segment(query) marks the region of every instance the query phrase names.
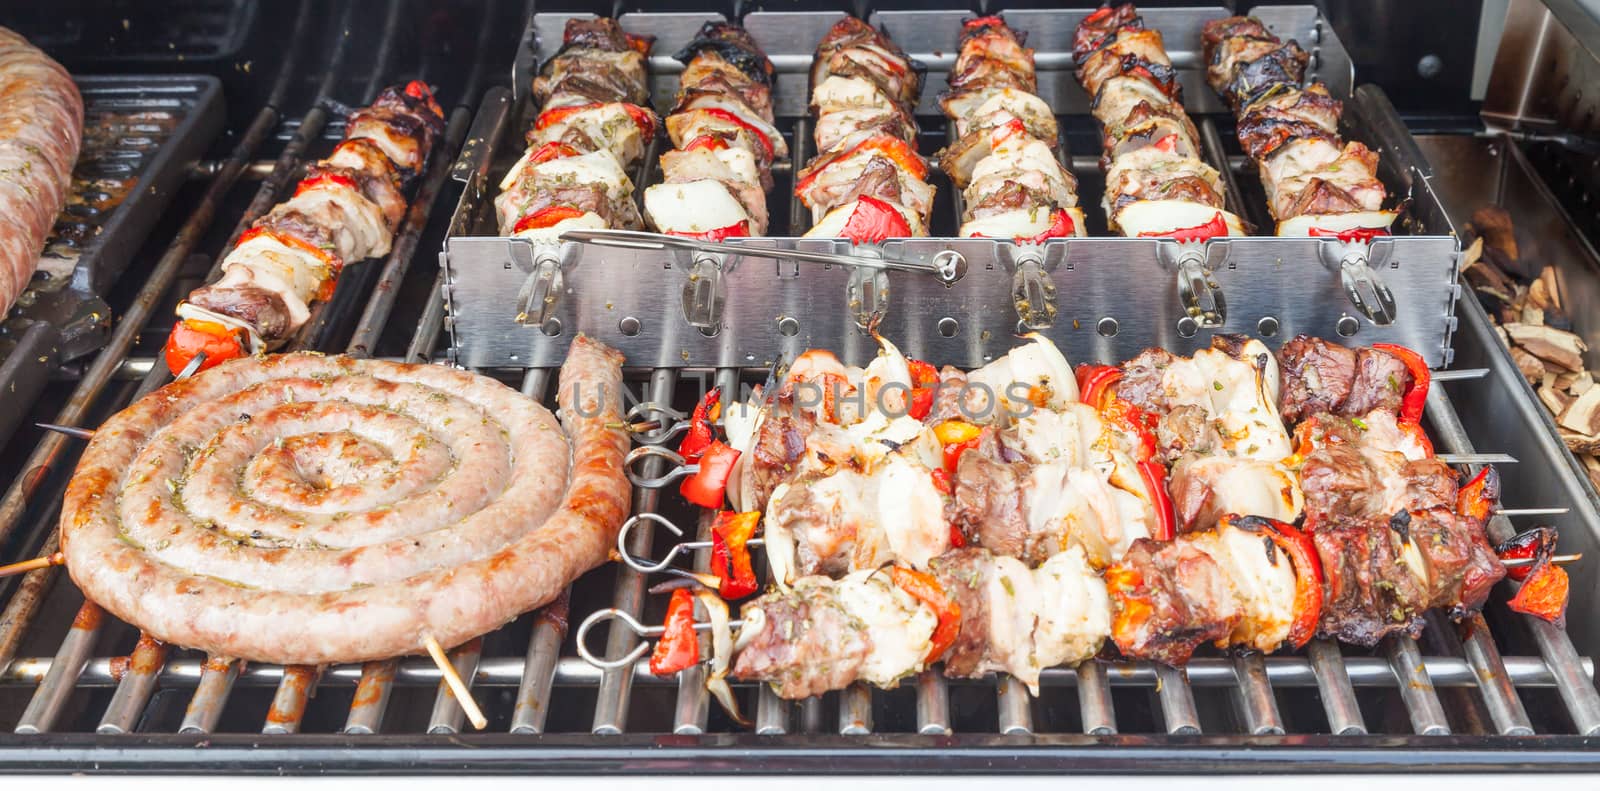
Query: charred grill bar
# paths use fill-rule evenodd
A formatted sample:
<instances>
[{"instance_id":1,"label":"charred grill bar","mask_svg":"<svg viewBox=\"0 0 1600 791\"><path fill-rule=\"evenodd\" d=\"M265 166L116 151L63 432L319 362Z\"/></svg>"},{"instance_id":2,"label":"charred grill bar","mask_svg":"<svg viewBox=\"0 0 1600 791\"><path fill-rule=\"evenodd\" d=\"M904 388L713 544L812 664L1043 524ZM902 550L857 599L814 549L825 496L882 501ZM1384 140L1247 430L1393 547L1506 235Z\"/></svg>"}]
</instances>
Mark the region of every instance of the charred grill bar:
<instances>
[{"instance_id":1,"label":"charred grill bar","mask_svg":"<svg viewBox=\"0 0 1600 791\"><path fill-rule=\"evenodd\" d=\"M472 733L433 664L419 657L317 668L228 662L142 639L42 569L0 588L0 700L19 703L0 742L0 761L51 769L88 759L125 769L200 768L191 746L207 738L215 759L250 769L287 764L327 771L384 768L439 769L477 760L549 770L665 768L681 760L739 758L710 771L783 767L819 770L818 755L847 771L942 771L977 768L1001 755L1033 768L1074 757L1109 770L1133 763L1180 770L1215 765L1219 749L1262 748L1238 760L1279 767L1352 761L1465 765L1507 760L1595 761L1582 751L1600 730L1593 666L1566 631L1497 607L1460 631L1435 616L1420 641L1394 636L1371 652L1319 640L1292 654L1204 654L1181 670L1143 662L1095 662L1044 671L1038 700L1013 679L949 680L930 670L887 692L859 686L800 702L783 701L765 687L735 686L751 728L737 727L710 702L698 669L664 680L638 666L601 672L575 657L568 625L605 606L651 621L661 610L642 576L615 563L574 583L568 596L450 654L491 718L491 734ZM459 240L492 230L494 187L523 150L534 64L559 46L565 14L532 15L512 89L481 89L494 75L473 75L462 94L441 94L449 122L386 259L363 264L308 323L296 346L368 356L404 352L409 360L462 361L553 404L555 368L578 325L571 292L557 294L556 321L515 327L548 340L475 360L459 336L495 330L463 326L461 282L428 271L431 240L452 237L447 257L463 255ZM377 52L307 52L314 35L296 35L273 93L217 168L98 359L84 372L53 422L85 426L169 377L160 359L132 358L139 332L158 318L183 261L199 250L219 261L202 239L234 219L233 238L280 199L306 163L322 153L339 113L325 101L353 68L371 68L367 96L407 68L395 54L400 2L379 18ZM1014 330L1012 286L1055 296L1057 330L1077 322L1073 362L1121 359L1127 347L1202 343L1169 329L1145 338L1109 295L1071 280L1103 260L1042 258L1032 268L994 259L996 247L970 246L968 283L952 289L904 347L912 357L981 359L980 312L1003 315ZM760 329L733 313L710 335L680 318L675 270L657 286L669 299L658 315L634 317L655 353L630 358L630 383L641 398L686 411L705 383L732 391L765 380L768 360L790 346L827 345L858 363L872 348L843 311L807 314L807 305L761 305L762 316L796 318L800 335ZM1447 452L1506 451L1508 508L1545 508L1577 548L1594 549L1600 525L1591 499L1516 500L1518 487L1539 476L1574 477L1573 469L1534 439L1547 429L1530 410L1513 415L1528 438L1520 444L1477 448L1470 437L1493 399L1533 402L1475 303L1462 302L1451 346L1457 363L1481 372L1436 385L1426 410L1429 430ZM1078 179L1090 236L1106 236L1097 163L1067 150L1092 151L1097 134L1071 72L1070 34L1087 10L1009 12L1004 19L1038 51L1038 91L1063 126L1056 155ZM1226 111L1201 81L1200 24L1223 10L1156 10L1144 14L1163 33L1199 132L1200 157L1220 173L1230 212L1261 221L1253 164L1236 153ZM838 17L832 14L755 12L741 20L777 67L772 106L796 164L816 156L806 81L811 49ZM46 539L10 560L56 549L50 537L75 441L49 433L35 445L5 452L26 457L0 504L0 539L35 534ZM925 26L909 12L881 12L869 18L930 70L917 110L924 156L954 141L936 105L943 74L954 63L962 13L933 13ZM1383 149L1386 186L1407 185L1417 207L1402 244L1451 231L1431 206L1430 170L1400 126L1402 146L1383 136L1397 128L1379 93L1350 96L1360 128L1343 136ZM659 39L648 61L657 110L675 94L681 65L669 57L716 15L623 14L622 28ZM1299 37L1319 78L1349 96L1348 60L1323 19L1266 8L1282 38ZM247 208L226 214L225 201L292 109L304 113ZM810 212L792 196L795 166L779 161L768 203L772 236L797 237L811 226ZM845 290L842 274L751 256L726 273L735 297L753 288L740 269L777 282L816 275L817 288ZM707 539L710 521L671 493L638 488L633 513L663 513ZM929 231L953 236L964 214L958 192L929 169L939 193ZM670 144L659 134L628 174L639 206ZM894 322L919 305L897 279L883 307ZM328 67L299 102L290 76L309 61ZM678 538L647 528L633 534L641 556ZM1006 281L999 301L962 289L981 277ZM1592 638L1593 605L1574 604L1580 646ZM608 636L607 655L624 654L638 638L618 627ZM1496 540L1534 520L1501 516L1490 525ZM294 22L303 34L325 13L307 3ZM124 751L112 757L81 739L96 732ZM1292 334L1288 305L1265 311ZM453 217L444 218L455 181L465 184ZM1593 577L1591 559L1571 568L1575 581ZM722 344L735 353L705 354L703 344ZM1377 338L1361 323L1355 343ZM492 38L487 12L477 35ZM747 732L782 738L756 743Z\"/></svg>"}]
</instances>

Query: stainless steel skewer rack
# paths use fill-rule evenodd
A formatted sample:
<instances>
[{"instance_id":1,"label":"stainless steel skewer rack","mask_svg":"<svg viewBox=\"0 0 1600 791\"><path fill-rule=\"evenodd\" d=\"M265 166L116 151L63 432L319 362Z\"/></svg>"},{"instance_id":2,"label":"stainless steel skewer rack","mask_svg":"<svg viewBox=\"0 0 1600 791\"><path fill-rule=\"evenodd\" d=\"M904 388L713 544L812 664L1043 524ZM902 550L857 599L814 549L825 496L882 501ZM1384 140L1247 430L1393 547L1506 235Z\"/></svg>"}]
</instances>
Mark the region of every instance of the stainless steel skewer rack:
<instances>
[{"instance_id":1,"label":"stainless steel skewer rack","mask_svg":"<svg viewBox=\"0 0 1600 791\"><path fill-rule=\"evenodd\" d=\"M924 339L930 360L972 366L1003 352L1020 332L1043 331L1074 360L1126 358L1153 344L1183 353L1205 346L1213 332L1248 333L1276 343L1302 332L1361 344L1384 340L1417 348L1435 367L1450 362L1459 246L1429 185L1430 170L1380 89L1369 85L1352 90L1351 64L1341 43L1311 5L1254 8L1281 37L1299 39L1311 53L1310 73L1346 101L1345 134L1379 150L1390 195L1406 207L1395 234L1364 244L1321 238L1245 237L1185 245L1171 240L1108 238L1097 207L1103 184L1094 143L1071 146L1078 137L1097 142L1086 96L1073 78L1069 40L1084 11L1022 10L1005 15L1037 51L1040 94L1057 109L1065 131L1060 154L1078 177L1092 236L1029 245L1003 240L936 237L887 241L882 246L854 246L844 240L797 239L809 224L786 176L811 155L806 77L815 44L840 15L822 12L753 12L742 20L778 67L774 112L791 137L791 165L779 167L771 195L772 236L699 246L548 244L497 236L491 204L499 179L522 150L521 135L532 112L526 93L535 66L556 52L568 14L535 14L527 29L512 91L491 92L472 130L476 145L455 172L468 185L442 256L453 360L469 367L538 367L559 364L574 333L587 333L625 351L631 364L664 367L765 365L777 355L822 346L858 359L875 351L865 327L875 326L888 337ZM1272 226L1249 162L1226 150L1211 114L1227 125L1226 112L1201 78L1200 25L1228 13L1222 8L1144 10L1146 25L1160 29L1182 78L1186 106L1201 124L1208 157L1228 177L1230 208L1265 229ZM946 139L936 102L954 58L962 11L884 12L870 17L929 69L921 95L922 153L931 154ZM624 27L658 36L650 63L657 109L669 107L682 66L668 56L716 14L631 13L619 17ZM959 197L941 175L932 231L949 235L959 223ZM638 189L652 183L660 139L633 177Z\"/></svg>"}]
</instances>

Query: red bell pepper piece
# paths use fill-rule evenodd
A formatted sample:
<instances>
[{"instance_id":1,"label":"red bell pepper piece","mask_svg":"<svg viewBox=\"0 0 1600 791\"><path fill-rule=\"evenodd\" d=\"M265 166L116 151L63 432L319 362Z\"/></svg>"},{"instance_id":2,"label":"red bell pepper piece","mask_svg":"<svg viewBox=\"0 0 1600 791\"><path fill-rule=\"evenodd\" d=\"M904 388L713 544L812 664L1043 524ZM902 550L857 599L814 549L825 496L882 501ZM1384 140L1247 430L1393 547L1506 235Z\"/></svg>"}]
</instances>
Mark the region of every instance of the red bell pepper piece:
<instances>
[{"instance_id":1,"label":"red bell pepper piece","mask_svg":"<svg viewBox=\"0 0 1600 791\"><path fill-rule=\"evenodd\" d=\"M1180 243L1189 242L1199 242L1228 234L1228 226L1222 213L1218 212L1211 220L1204 224L1187 228L1175 229L1169 232L1145 232L1138 235L1141 237L1149 237L1170 238Z\"/></svg>"},{"instance_id":2,"label":"red bell pepper piece","mask_svg":"<svg viewBox=\"0 0 1600 791\"><path fill-rule=\"evenodd\" d=\"M190 319L185 319L175 324L164 349L164 358L171 372L175 375L182 371L199 353L204 352L206 357L198 370L207 370L227 360L244 356L245 343L241 331L230 329L220 323Z\"/></svg>"},{"instance_id":3,"label":"red bell pepper piece","mask_svg":"<svg viewBox=\"0 0 1600 791\"><path fill-rule=\"evenodd\" d=\"M912 236L912 232L904 217L893 205L874 197L862 195L857 198L856 206L841 231L841 235L856 243L878 243L888 238Z\"/></svg>"},{"instance_id":4,"label":"red bell pepper piece","mask_svg":"<svg viewBox=\"0 0 1600 791\"><path fill-rule=\"evenodd\" d=\"M1486 521L1500 495L1500 480L1497 472L1491 467L1485 466L1476 476L1458 490L1456 506L1457 513L1476 520Z\"/></svg>"},{"instance_id":5,"label":"red bell pepper piece","mask_svg":"<svg viewBox=\"0 0 1600 791\"><path fill-rule=\"evenodd\" d=\"M1496 554L1503 560L1530 558L1534 559L1533 565L1507 569L1507 575L1522 582L1521 587L1507 604L1514 611L1532 615L1560 626L1564 624L1570 592L1570 581L1565 570L1553 563L1558 536L1554 528L1540 527L1519 534L1496 548Z\"/></svg>"},{"instance_id":6,"label":"red bell pepper piece","mask_svg":"<svg viewBox=\"0 0 1600 791\"><path fill-rule=\"evenodd\" d=\"M1152 498L1152 504L1157 522L1151 537L1158 541L1172 541L1176 534L1176 516L1165 483L1165 468L1158 460L1146 459L1136 462L1141 478Z\"/></svg>"},{"instance_id":7,"label":"red bell pepper piece","mask_svg":"<svg viewBox=\"0 0 1600 791\"><path fill-rule=\"evenodd\" d=\"M431 89L422 81L414 80L407 83L404 89L405 94L413 98L423 100L432 112L442 119L444 114L441 107L437 102Z\"/></svg>"},{"instance_id":8,"label":"red bell pepper piece","mask_svg":"<svg viewBox=\"0 0 1600 791\"><path fill-rule=\"evenodd\" d=\"M761 512L754 511L738 513L729 511L719 513L712 529L712 568L719 581L718 593L725 599L739 599L754 593L759 587L753 568L751 555L747 545L755 533L761 518Z\"/></svg>"},{"instance_id":9,"label":"red bell pepper piece","mask_svg":"<svg viewBox=\"0 0 1600 791\"><path fill-rule=\"evenodd\" d=\"M694 629L694 595L688 588L680 588L673 591L664 623L664 633L657 643L648 664L651 673L658 676L670 675L699 663L699 638Z\"/></svg>"},{"instance_id":10,"label":"red bell pepper piece","mask_svg":"<svg viewBox=\"0 0 1600 791\"><path fill-rule=\"evenodd\" d=\"M944 495L953 495L953 484L952 473L946 468L931 470L931 475L935 488Z\"/></svg>"},{"instance_id":11,"label":"red bell pepper piece","mask_svg":"<svg viewBox=\"0 0 1600 791\"><path fill-rule=\"evenodd\" d=\"M702 148L712 151L718 151L728 149L729 145L724 139L718 136L706 134L698 136L688 142L683 146L682 150L686 152Z\"/></svg>"},{"instance_id":12,"label":"red bell pepper piece","mask_svg":"<svg viewBox=\"0 0 1600 791\"><path fill-rule=\"evenodd\" d=\"M931 387L916 387L912 389L910 398L908 402L908 416L920 421L925 419L931 412L935 393L935 389Z\"/></svg>"},{"instance_id":13,"label":"red bell pepper piece","mask_svg":"<svg viewBox=\"0 0 1600 791\"><path fill-rule=\"evenodd\" d=\"M528 160L531 165L536 165L562 158L576 157L582 153L571 145L558 141L551 141L542 145L531 154Z\"/></svg>"},{"instance_id":14,"label":"red bell pepper piece","mask_svg":"<svg viewBox=\"0 0 1600 791\"><path fill-rule=\"evenodd\" d=\"M961 455L967 451L977 447L980 438L975 437L970 439L944 445L942 449L943 468L947 473L952 475L956 472Z\"/></svg>"},{"instance_id":15,"label":"red bell pepper piece","mask_svg":"<svg viewBox=\"0 0 1600 791\"><path fill-rule=\"evenodd\" d=\"M1563 627L1570 591L1570 581L1564 569L1545 559L1535 565L1530 575L1516 594L1508 603L1508 607L1514 611L1531 615Z\"/></svg>"},{"instance_id":16,"label":"red bell pepper piece","mask_svg":"<svg viewBox=\"0 0 1600 791\"><path fill-rule=\"evenodd\" d=\"M1406 367L1412 378L1411 386L1405 391L1397 418L1402 423L1419 424L1424 411L1426 399L1431 383L1431 372L1421 355L1407 347L1386 343L1374 343L1371 348L1383 351L1399 359Z\"/></svg>"},{"instance_id":17,"label":"red bell pepper piece","mask_svg":"<svg viewBox=\"0 0 1600 791\"><path fill-rule=\"evenodd\" d=\"M1175 151L1178 141L1178 135L1174 134L1169 134L1155 141L1152 145L1156 149L1164 152L1171 153Z\"/></svg>"},{"instance_id":18,"label":"red bell pepper piece","mask_svg":"<svg viewBox=\"0 0 1600 791\"><path fill-rule=\"evenodd\" d=\"M735 124L751 134L761 146L768 161L774 159L775 149L769 137L764 131L732 112L721 108L697 108L698 110L721 120Z\"/></svg>"},{"instance_id":19,"label":"red bell pepper piece","mask_svg":"<svg viewBox=\"0 0 1600 791\"><path fill-rule=\"evenodd\" d=\"M698 462L705 451L715 439L711 423L713 419L712 412L720 406L720 387L712 387L702 398L692 412L689 423L689 428L679 446L678 452L688 463Z\"/></svg>"},{"instance_id":20,"label":"red bell pepper piece","mask_svg":"<svg viewBox=\"0 0 1600 791\"><path fill-rule=\"evenodd\" d=\"M719 242L730 238L743 237L751 236L751 225L749 220L742 220L734 224L703 232L685 232L669 231L667 235L704 241Z\"/></svg>"},{"instance_id":21,"label":"red bell pepper piece","mask_svg":"<svg viewBox=\"0 0 1600 791\"><path fill-rule=\"evenodd\" d=\"M1107 396L1114 396L1113 386L1122 378L1122 371L1118 366L1086 364L1078 365L1075 371L1082 403L1102 411L1107 405Z\"/></svg>"},{"instance_id":22,"label":"red bell pepper piece","mask_svg":"<svg viewBox=\"0 0 1600 791\"><path fill-rule=\"evenodd\" d=\"M1118 563L1106 569L1103 576L1112 605L1112 638L1123 652L1129 651L1132 644L1131 638L1139 634L1154 612L1150 594L1142 575L1137 569Z\"/></svg>"},{"instance_id":23,"label":"red bell pepper piece","mask_svg":"<svg viewBox=\"0 0 1600 791\"><path fill-rule=\"evenodd\" d=\"M940 381L937 368L930 363L921 360L909 359L908 365L914 387L928 387Z\"/></svg>"},{"instance_id":24,"label":"red bell pepper piece","mask_svg":"<svg viewBox=\"0 0 1600 791\"><path fill-rule=\"evenodd\" d=\"M1294 598L1294 619L1291 625L1288 640L1296 648L1301 647L1315 635L1319 622L1323 599L1323 577L1320 558L1308 532L1304 532L1288 524L1275 520L1250 516L1231 520L1231 525L1254 532L1262 532L1290 559L1296 582Z\"/></svg>"},{"instance_id":25,"label":"red bell pepper piece","mask_svg":"<svg viewBox=\"0 0 1600 791\"><path fill-rule=\"evenodd\" d=\"M1535 560L1542 556L1549 556L1554 554L1558 536L1555 530L1549 527L1537 527L1518 534L1495 548L1496 555L1502 560ZM1508 567L1505 575L1518 582L1527 579L1536 564L1526 566Z\"/></svg>"},{"instance_id":26,"label":"red bell pepper piece","mask_svg":"<svg viewBox=\"0 0 1600 791\"><path fill-rule=\"evenodd\" d=\"M529 215L520 218L513 227L513 233L551 227L563 221L583 216L586 212L575 207L567 206L548 206Z\"/></svg>"},{"instance_id":27,"label":"red bell pepper piece","mask_svg":"<svg viewBox=\"0 0 1600 791\"><path fill-rule=\"evenodd\" d=\"M1368 243L1377 237L1390 235L1388 229L1378 228L1355 228L1342 231L1332 231L1320 228L1311 228L1307 234L1312 237L1334 237L1345 243L1357 242Z\"/></svg>"},{"instance_id":28,"label":"red bell pepper piece","mask_svg":"<svg viewBox=\"0 0 1600 791\"><path fill-rule=\"evenodd\" d=\"M680 494L691 503L707 508L720 509L724 503L727 485L734 465L741 453L715 438L704 451L698 462L698 471L684 480L680 487Z\"/></svg>"},{"instance_id":29,"label":"red bell pepper piece","mask_svg":"<svg viewBox=\"0 0 1600 791\"><path fill-rule=\"evenodd\" d=\"M961 619L961 609L958 602L948 596L935 577L929 574L913 569L896 565L890 568L891 577L895 585L932 610L938 620L930 639L930 649L924 660L924 664L931 664L941 658L954 642L960 631Z\"/></svg>"},{"instance_id":30,"label":"red bell pepper piece","mask_svg":"<svg viewBox=\"0 0 1600 791\"><path fill-rule=\"evenodd\" d=\"M298 185L294 194L297 196L307 191L320 188L329 185L340 185L359 192L359 188L353 179L336 173L324 173L301 180Z\"/></svg>"}]
</instances>

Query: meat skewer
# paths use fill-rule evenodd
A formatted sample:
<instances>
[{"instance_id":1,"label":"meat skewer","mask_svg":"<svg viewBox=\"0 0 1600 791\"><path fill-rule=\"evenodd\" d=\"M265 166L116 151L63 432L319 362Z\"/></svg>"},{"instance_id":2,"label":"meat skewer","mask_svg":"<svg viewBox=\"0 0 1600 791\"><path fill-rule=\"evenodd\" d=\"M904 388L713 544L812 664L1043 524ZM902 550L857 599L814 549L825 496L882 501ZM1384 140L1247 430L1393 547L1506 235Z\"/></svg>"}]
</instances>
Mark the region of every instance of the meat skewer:
<instances>
[{"instance_id":1,"label":"meat skewer","mask_svg":"<svg viewBox=\"0 0 1600 791\"><path fill-rule=\"evenodd\" d=\"M414 81L404 86L386 88L371 105L349 115L343 140L329 157L308 166L292 197L269 211L243 233L221 263L222 278L191 292L177 307L178 319L164 348L164 358L173 375L207 369L227 360L283 347L310 318L313 304L330 298L344 266L386 254L407 207L402 187L419 172L444 128L443 113L425 84Z\"/></svg>"},{"instance_id":2,"label":"meat skewer","mask_svg":"<svg viewBox=\"0 0 1600 791\"><path fill-rule=\"evenodd\" d=\"M847 17L835 25L819 44L811 71L811 107L816 118L815 137L817 155L796 174L795 195L811 210L813 227L803 235L812 238L847 238L856 243L877 243L890 237L926 236L935 190L927 180L927 165L916 151L917 129L913 115L922 82L919 67L881 31L854 17Z\"/></svg>"},{"instance_id":3,"label":"meat skewer","mask_svg":"<svg viewBox=\"0 0 1600 791\"><path fill-rule=\"evenodd\" d=\"M1256 18L1237 16L1205 23L1202 33L1207 82L1236 113L1239 140L1247 156L1257 164L1278 236L1336 236L1346 240L1364 240L1387 232L1397 212L1382 209L1386 191L1376 175L1378 155L1359 142L1342 143L1337 129L1342 107L1321 82L1302 83L1309 55L1294 41L1283 42Z\"/></svg>"},{"instance_id":4,"label":"meat skewer","mask_svg":"<svg viewBox=\"0 0 1600 791\"><path fill-rule=\"evenodd\" d=\"M766 194L772 183L770 168L774 161L788 157L787 144L773 122L771 95L776 70L747 31L735 24L709 21L676 57L685 64L675 106L665 125L675 149L660 156L663 182L644 191L644 217L658 232L712 241L766 233L768 221Z\"/></svg>"},{"instance_id":5,"label":"meat skewer","mask_svg":"<svg viewBox=\"0 0 1600 791\"><path fill-rule=\"evenodd\" d=\"M954 124L956 142L939 153L940 166L963 195L963 216L958 235L1008 238L1038 243L1053 237L1085 235L1083 215L1078 206L1077 181L1055 156L1059 132L1052 110L1036 93L1037 85L1032 50L1025 47L1026 36L1011 29L999 15L964 20L959 53L949 78L950 89L940 100L941 107Z\"/></svg>"},{"instance_id":6,"label":"meat skewer","mask_svg":"<svg viewBox=\"0 0 1600 791\"><path fill-rule=\"evenodd\" d=\"M495 203L501 234L553 243L564 230L619 228L637 230L643 227L628 170L643 158L660 125L653 111L648 108L649 89L645 60L654 38L626 33L613 18L575 19L567 21L561 51L545 64L531 87L541 109L527 135L528 149L501 181Z\"/></svg>"},{"instance_id":7,"label":"meat skewer","mask_svg":"<svg viewBox=\"0 0 1600 791\"><path fill-rule=\"evenodd\" d=\"M1103 204L1111 230L1129 237L1166 237L1192 243L1214 237L1246 234L1242 221L1225 209L1224 188L1219 172L1202 160L1199 134L1182 107L1181 89L1158 30L1146 29L1133 4L1103 7L1088 16L1074 32L1073 52L1079 82L1092 98L1092 113L1102 126L1104 153L1101 160L1107 183Z\"/></svg>"}]
</instances>

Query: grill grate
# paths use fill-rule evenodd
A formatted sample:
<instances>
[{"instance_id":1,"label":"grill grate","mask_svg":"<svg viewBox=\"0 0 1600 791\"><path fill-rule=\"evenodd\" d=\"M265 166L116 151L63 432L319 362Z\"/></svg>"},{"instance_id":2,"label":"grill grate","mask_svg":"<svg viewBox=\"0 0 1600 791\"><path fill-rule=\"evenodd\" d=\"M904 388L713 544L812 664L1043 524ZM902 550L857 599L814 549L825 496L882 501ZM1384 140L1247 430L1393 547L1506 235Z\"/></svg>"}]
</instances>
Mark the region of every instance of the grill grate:
<instances>
[{"instance_id":1,"label":"grill grate","mask_svg":"<svg viewBox=\"0 0 1600 791\"><path fill-rule=\"evenodd\" d=\"M1439 768L1505 760L1499 749L1533 749L1552 761L1594 761L1586 737L1600 735L1600 698L1593 685L1593 665L1562 630L1494 608L1463 632L1435 619L1422 644L1399 638L1370 653L1317 640L1301 655L1209 655L1181 671L1139 662L1100 662L1045 671L1038 700L1009 678L954 682L929 672L890 692L860 687L793 704L764 688L735 686L759 736L747 736L709 703L697 671L659 680L638 667L602 673L575 657L568 621L609 605L643 618L660 615L639 574L615 564L577 581L566 598L451 653L452 662L480 698L494 733L461 735L463 714L430 661L414 657L318 669L218 661L144 640L61 584L51 594L52 571L34 572L13 587L0 618L0 722L22 736L0 736L0 759L51 769L93 759L102 767L156 771L227 766L248 771L292 768L331 770L496 768L571 771L694 767L712 772L741 768L927 771L988 768L1001 756L1017 769L1061 768L1067 759L1086 769L1213 769L1221 757L1262 767L1349 762L1378 770L1410 759ZM447 174L481 183L497 153L451 161L455 149L497 139L511 112L487 107L469 129L469 111L458 107L416 201L425 211L403 229L370 294L342 287L309 346L325 349L340 330L350 330L349 353L369 354L383 332ZM56 422L77 426L93 419L117 376L138 378L143 393L165 380L160 363L127 359L136 335L216 217L218 204L281 119L276 101L261 110L177 237ZM1457 413L1452 394L1471 407L1488 402L1471 393L1492 392L1533 405L1475 303L1461 305L1458 358L1486 367L1446 372L1427 405L1431 432L1452 454L1474 451L1467 429L1490 419L1481 407ZM61 438L50 434L39 446L0 504L0 542L27 524L48 535L70 453ZM630 385L651 400L683 407L711 380L733 392L766 376L766 369L661 367L629 371ZM235 229L241 228L276 200L330 121L319 103L309 110ZM1527 477L1573 475L1535 445L1545 428L1526 412L1513 415L1526 442L1502 448L1523 461L1507 470L1508 493ZM419 313L405 359L422 362L442 355L446 286L441 272ZM1212 118L1200 120L1207 154L1231 179L1230 194L1240 201L1251 186ZM637 489L634 513L662 511L706 535L707 522L672 495ZM1590 501L1531 503L1558 509L1562 527L1591 536L1600 522ZM499 374L532 398L552 402L555 370L543 367ZM460 232L482 215L485 195L469 186L451 225ZM1093 158L1072 156L1062 155L1084 179L1083 195L1098 195ZM809 123L802 117L792 125L797 160L809 153ZM609 636L608 654L624 653L636 638L621 629ZM671 536L635 531L640 555ZM773 217L798 228L805 220L791 202ZM1574 619L1593 619L1592 605L1574 602ZM1499 534L1514 529L1503 516L1492 525ZM1594 576L1592 567L1580 564L1573 577ZM904 350L921 357L917 341L909 338ZM939 209L948 221L960 208Z\"/></svg>"}]
</instances>

